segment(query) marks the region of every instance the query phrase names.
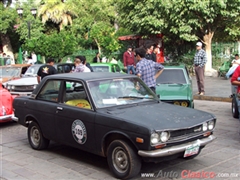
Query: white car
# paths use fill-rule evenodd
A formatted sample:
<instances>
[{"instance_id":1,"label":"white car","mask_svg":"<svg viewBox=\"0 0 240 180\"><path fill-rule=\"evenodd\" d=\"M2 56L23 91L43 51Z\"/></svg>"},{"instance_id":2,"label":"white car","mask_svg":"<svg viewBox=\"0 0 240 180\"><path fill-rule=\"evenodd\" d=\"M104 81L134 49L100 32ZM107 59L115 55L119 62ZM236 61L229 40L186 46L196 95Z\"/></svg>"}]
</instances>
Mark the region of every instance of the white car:
<instances>
[{"instance_id":1,"label":"white car","mask_svg":"<svg viewBox=\"0 0 240 180\"><path fill-rule=\"evenodd\" d=\"M18 79L6 82L4 85L9 91L11 94L16 95L24 96L26 95L30 95L35 88L36 88L38 84L37 79L37 75L38 69L44 64L35 64L31 66L30 66L21 79ZM74 66L74 64L72 63L62 63L60 64L56 64L54 65L58 72L59 73L65 73L70 72L70 71Z\"/></svg>"}]
</instances>

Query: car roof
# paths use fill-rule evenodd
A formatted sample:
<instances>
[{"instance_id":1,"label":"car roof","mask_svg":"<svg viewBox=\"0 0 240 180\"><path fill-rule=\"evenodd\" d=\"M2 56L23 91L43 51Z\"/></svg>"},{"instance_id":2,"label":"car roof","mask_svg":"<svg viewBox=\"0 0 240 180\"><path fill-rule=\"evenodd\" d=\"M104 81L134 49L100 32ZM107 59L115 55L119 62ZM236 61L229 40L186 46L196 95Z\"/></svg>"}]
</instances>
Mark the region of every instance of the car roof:
<instances>
[{"instance_id":1,"label":"car roof","mask_svg":"<svg viewBox=\"0 0 240 180\"><path fill-rule=\"evenodd\" d=\"M187 66L185 64L175 63L163 63L162 65L166 68L184 68Z\"/></svg>"},{"instance_id":2,"label":"car roof","mask_svg":"<svg viewBox=\"0 0 240 180\"><path fill-rule=\"evenodd\" d=\"M0 66L1 68L8 67L8 68L11 67L17 67L15 68L22 67L28 67L32 65L30 64L10 64L12 65L8 65Z\"/></svg>"},{"instance_id":3,"label":"car roof","mask_svg":"<svg viewBox=\"0 0 240 180\"><path fill-rule=\"evenodd\" d=\"M81 73L70 73L58 74L47 76L43 79L59 79L67 79L82 80L86 81L95 80L105 79L114 78L123 78L130 77L128 78L138 77L130 74L115 73L109 72L92 72L86 73L88 72L83 72Z\"/></svg>"},{"instance_id":4,"label":"car roof","mask_svg":"<svg viewBox=\"0 0 240 180\"><path fill-rule=\"evenodd\" d=\"M118 64L112 63L90 63L91 66L107 66L116 65Z\"/></svg>"}]
</instances>

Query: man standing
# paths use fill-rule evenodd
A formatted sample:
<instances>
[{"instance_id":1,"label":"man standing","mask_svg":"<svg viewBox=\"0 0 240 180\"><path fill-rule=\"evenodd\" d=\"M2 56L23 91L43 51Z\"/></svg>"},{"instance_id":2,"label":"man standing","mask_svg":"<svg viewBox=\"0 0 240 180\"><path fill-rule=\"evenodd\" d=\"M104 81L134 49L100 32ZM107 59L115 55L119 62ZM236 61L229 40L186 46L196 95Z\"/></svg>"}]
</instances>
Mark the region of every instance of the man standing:
<instances>
[{"instance_id":1,"label":"man standing","mask_svg":"<svg viewBox=\"0 0 240 180\"><path fill-rule=\"evenodd\" d=\"M137 76L141 78L154 93L156 93L156 80L162 72L164 68L164 66L159 63L155 62L151 60L148 60L145 58L146 52L147 51L143 48L137 48L135 51L135 55L138 62L136 66L136 72Z\"/></svg>"},{"instance_id":2,"label":"man standing","mask_svg":"<svg viewBox=\"0 0 240 180\"><path fill-rule=\"evenodd\" d=\"M54 60L53 58L49 58L47 61L47 64L41 66L38 71L37 74L38 75L37 78L38 83L40 83L41 80L46 76L54 74L57 74L57 71L54 66Z\"/></svg>"},{"instance_id":3,"label":"man standing","mask_svg":"<svg viewBox=\"0 0 240 180\"><path fill-rule=\"evenodd\" d=\"M197 42L196 47L197 51L194 57L194 65L196 77L198 89L198 93L196 94L200 95L204 95L205 92L204 87L204 73L205 65L207 61L206 53L205 52L202 48L202 44L201 42Z\"/></svg>"},{"instance_id":4,"label":"man standing","mask_svg":"<svg viewBox=\"0 0 240 180\"><path fill-rule=\"evenodd\" d=\"M93 63L101 63L102 61L101 56L100 58L100 54L101 53L97 52L95 57L93 59Z\"/></svg>"},{"instance_id":5,"label":"man standing","mask_svg":"<svg viewBox=\"0 0 240 180\"><path fill-rule=\"evenodd\" d=\"M127 69L127 72L129 75L131 70L132 74L135 74L135 68L134 53L132 51L132 47L130 46L128 46L128 48L126 52L124 52L123 56L124 68Z\"/></svg>"}]
</instances>

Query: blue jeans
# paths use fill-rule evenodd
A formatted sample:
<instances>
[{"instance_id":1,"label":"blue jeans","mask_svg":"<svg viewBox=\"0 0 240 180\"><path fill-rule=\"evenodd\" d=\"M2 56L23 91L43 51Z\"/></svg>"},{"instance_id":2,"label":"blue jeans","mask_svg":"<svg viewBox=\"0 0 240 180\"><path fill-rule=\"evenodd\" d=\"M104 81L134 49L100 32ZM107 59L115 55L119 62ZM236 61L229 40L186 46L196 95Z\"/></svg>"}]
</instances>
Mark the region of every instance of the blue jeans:
<instances>
[{"instance_id":1,"label":"blue jeans","mask_svg":"<svg viewBox=\"0 0 240 180\"><path fill-rule=\"evenodd\" d=\"M128 65L127 68L127 73L130 74L130 70L133 72L131 73L135 75L136 73L135 69L133 65Z\"/></svg>"}]
</instances>

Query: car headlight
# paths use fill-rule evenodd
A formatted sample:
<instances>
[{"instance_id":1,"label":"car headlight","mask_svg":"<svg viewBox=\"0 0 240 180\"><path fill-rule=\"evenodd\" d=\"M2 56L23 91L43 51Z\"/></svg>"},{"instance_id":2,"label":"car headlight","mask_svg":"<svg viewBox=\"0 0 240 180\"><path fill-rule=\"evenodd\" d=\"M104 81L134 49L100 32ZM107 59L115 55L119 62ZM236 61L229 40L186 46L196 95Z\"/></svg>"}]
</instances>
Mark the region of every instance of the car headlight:
<instances>
[{"instance_id":1,"label":"car headlight","mask_svg":"<svg viewBox=\"0 0 240 180\"><path fill-rule=\"evenodd\" d=\"M33 89L36 89L37 85L35 85L34 84Z\"/></svg>"},{"instance_id":2,"label":"car headlight","mask_svg":"<svg viewBox=\"0 0 240 180\"><path fill-rule=\"evenodd\" d=\"M160 139L160 137L158 133L154 133L152 134L151 135L151 136L150 140L152 145L154 145L158 143Z\"/></svg>"},{"instance_id":3,"label":"car headlight","mask_svg":"<svg viewBox=\"0 0 240 180\"><path fill-rule=\"evenodd\" d=\"M207 131L208 129L208 123L206 122L202 124L202 129L203 131Z\"/></svg>"},{"instance_id":4,"label":"car headlight","mask_svg":"<svg viewBox=\"0 0 240 180\"><path fill-rule=\"evenodd\" d=\"M170 137L170 133L166 131L162 131L164 132L161 132L160 137L161 142L167 142Z\"/></svg>"},{"instance_id":5,"label":"car headlight","mask_svg":"<svg viewBox=\"0 0 240 180\"><path fill-rule=\"evenodd\" d=\"M215 123L213 119L212 121L210 121L206 124L208 124L208 130L213 130L214 128Z\"/></svg>"}]
</instances>

